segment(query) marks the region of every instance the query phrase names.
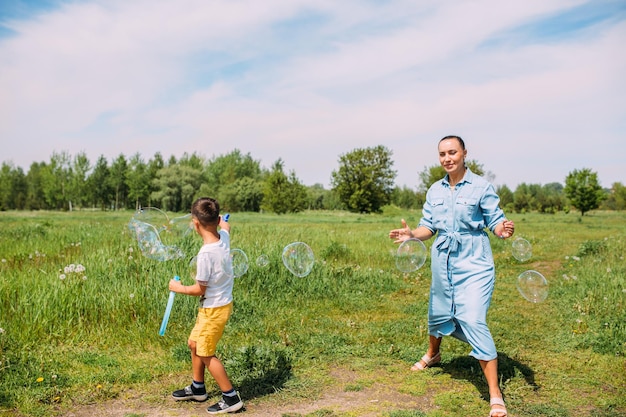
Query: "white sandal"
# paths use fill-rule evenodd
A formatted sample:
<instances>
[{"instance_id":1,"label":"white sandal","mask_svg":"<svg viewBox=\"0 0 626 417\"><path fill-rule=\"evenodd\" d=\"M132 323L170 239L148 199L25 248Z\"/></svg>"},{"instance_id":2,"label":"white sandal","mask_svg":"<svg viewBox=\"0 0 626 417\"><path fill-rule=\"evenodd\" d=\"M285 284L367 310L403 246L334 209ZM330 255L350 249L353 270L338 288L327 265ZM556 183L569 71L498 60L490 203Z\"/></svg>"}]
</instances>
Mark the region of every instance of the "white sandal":
<instances>
[{"instance_id":1,"label":"white sandal","mask_svg":"<svg viewBox=\"0 0 626 417\"><path fill-rule=\"evenodd\" d=\"M411 368L412 371L420 371L433 366L441 361L441 356L439 351L437 354L432 357L425 355L421 358L421 360L415 363ZM423 361L424 365L421 365Z\"/></svg>"},{"instance_id":2,"label":"white sandal","mask_svg":"<svg viewBox=\"0 0 626 417\"><path fill-rule=\"evenodd\" d=\"M507 417L508 415L503 399L499 397L492 397L490 400L490 406L497 405L504 407L505 408L498 408L494 409L492 408L490 412L489 417L494 417L494 414L500 413L502 414L498 417Z\"/></svg>"}]
</instances>

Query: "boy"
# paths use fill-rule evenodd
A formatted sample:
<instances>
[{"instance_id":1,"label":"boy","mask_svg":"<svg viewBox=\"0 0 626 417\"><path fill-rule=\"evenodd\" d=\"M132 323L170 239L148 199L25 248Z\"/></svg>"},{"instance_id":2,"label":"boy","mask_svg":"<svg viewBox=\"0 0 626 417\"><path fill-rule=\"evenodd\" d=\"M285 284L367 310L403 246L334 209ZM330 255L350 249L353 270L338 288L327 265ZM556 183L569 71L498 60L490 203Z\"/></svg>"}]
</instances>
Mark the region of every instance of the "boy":
<instances>
[{"instance_id":1,"label":"boy","mask_svg":"<svg viewBox=\"0 0 626 417\"><path fill-rule=\"evenodd\" d=\"M232 312L233 273L230 258L230 226L219 214L219 203L213 198L200 198L193 203L191 210L192 220L195 230L203 238L203 245L197 256L196 284L186 286L176 280L170 280L169 289L177 293L201 297L196 323L189 337L188 344L191 350L193 377L192 384L172 393L174 400L184 400L205 401L208 397L204 383L205 368L209 370L222 392L222 399L207 409L209 414L231 413L240 410L244 405L239 395L234 389L220 360L215 356L216 346L223 333L226 324Z\"/></svg>"}]
</instances>

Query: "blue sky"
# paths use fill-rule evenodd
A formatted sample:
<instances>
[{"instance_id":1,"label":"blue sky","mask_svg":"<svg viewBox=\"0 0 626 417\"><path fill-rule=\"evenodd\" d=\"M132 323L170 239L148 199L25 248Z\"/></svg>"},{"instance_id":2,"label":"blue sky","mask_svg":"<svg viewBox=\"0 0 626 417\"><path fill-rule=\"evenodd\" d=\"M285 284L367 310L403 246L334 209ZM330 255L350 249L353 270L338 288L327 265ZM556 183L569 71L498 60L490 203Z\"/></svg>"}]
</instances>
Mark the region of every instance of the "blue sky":
<instances>
[{"instance_id":1,"label":"blue sky","mask_svg":"<svg viewBox=\"0 0 626 417\"><path fill-rule=\"evenodd\" d=\"M437 141L448 133L465 138L469 158L482 163L497 185L562 183L571 170L586 168L596 171L603 186L626 181L626 1L535 0L519 2L484 0L451 2L402 0L373 1L287 0L188 0L176 1L146 0L0 0L0 162L8 162L27 170L32 162L49 161L53 152L86 153L93 164L101 154L108 159L138 153L147 161L158 151L166 158L194 152L209 158L239 149L269 168L280 157L305 185L320 183L327 187L341 155L354 149L382 145L392 150L397 185L417 186L419 172L437 163Z\"/></svg>"}]
</instances>

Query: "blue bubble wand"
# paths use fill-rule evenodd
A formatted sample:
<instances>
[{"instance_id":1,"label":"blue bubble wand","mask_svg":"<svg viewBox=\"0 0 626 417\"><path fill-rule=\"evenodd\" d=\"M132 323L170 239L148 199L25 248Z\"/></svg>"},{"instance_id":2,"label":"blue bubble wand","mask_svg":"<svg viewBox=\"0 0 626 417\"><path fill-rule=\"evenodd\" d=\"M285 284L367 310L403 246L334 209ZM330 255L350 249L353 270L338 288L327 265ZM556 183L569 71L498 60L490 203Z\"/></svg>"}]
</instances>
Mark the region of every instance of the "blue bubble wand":
<instances>
[{"instance_id":1,"label":"blue bubble wand","mask_svg":"<svg viewBox=\"0 0 626 417\"><path fill-rule=\"evenodd\" d=\"M170 291L169 297L166 308L161 325L159 332L159 336L164 336L169 319L173 304L175 296L176 293L174 291ZM181 280L179 276L176 276L173 278L177 281Z\"/></svg>"}]
</instances>

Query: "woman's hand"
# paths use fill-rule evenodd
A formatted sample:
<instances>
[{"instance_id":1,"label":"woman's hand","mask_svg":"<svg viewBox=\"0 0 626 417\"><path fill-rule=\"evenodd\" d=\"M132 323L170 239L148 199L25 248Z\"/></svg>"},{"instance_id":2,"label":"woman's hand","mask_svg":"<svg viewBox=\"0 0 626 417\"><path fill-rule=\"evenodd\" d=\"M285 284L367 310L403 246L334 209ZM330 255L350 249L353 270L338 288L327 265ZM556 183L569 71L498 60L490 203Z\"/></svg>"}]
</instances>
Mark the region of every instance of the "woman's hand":
<instances>
[{"instance_id":1,"label":"woman's hand","mask_svg":"<svg viewBox=\"0 0 626 417\"><path fill-rule=\"evenodd\" d=\"M515 228L514 227L514 222L510 220L504 220L500 225L500 231L496 231L496 233L500 238L505 239L511 237L514 233Z\"/></svg>"},{"instance_id":2,"label":"woman's hand","mask_svg":"<svg viewBox=\"0 0 626 417\"><path fill-rule=\"evenodd\" d=\"M389 232L389 238L394 239L394 243L400 243L412 238L413 238L412 232L404 219L401 220L402 228L398 229L394 229Z\"/></svg>"}]
</instances>

